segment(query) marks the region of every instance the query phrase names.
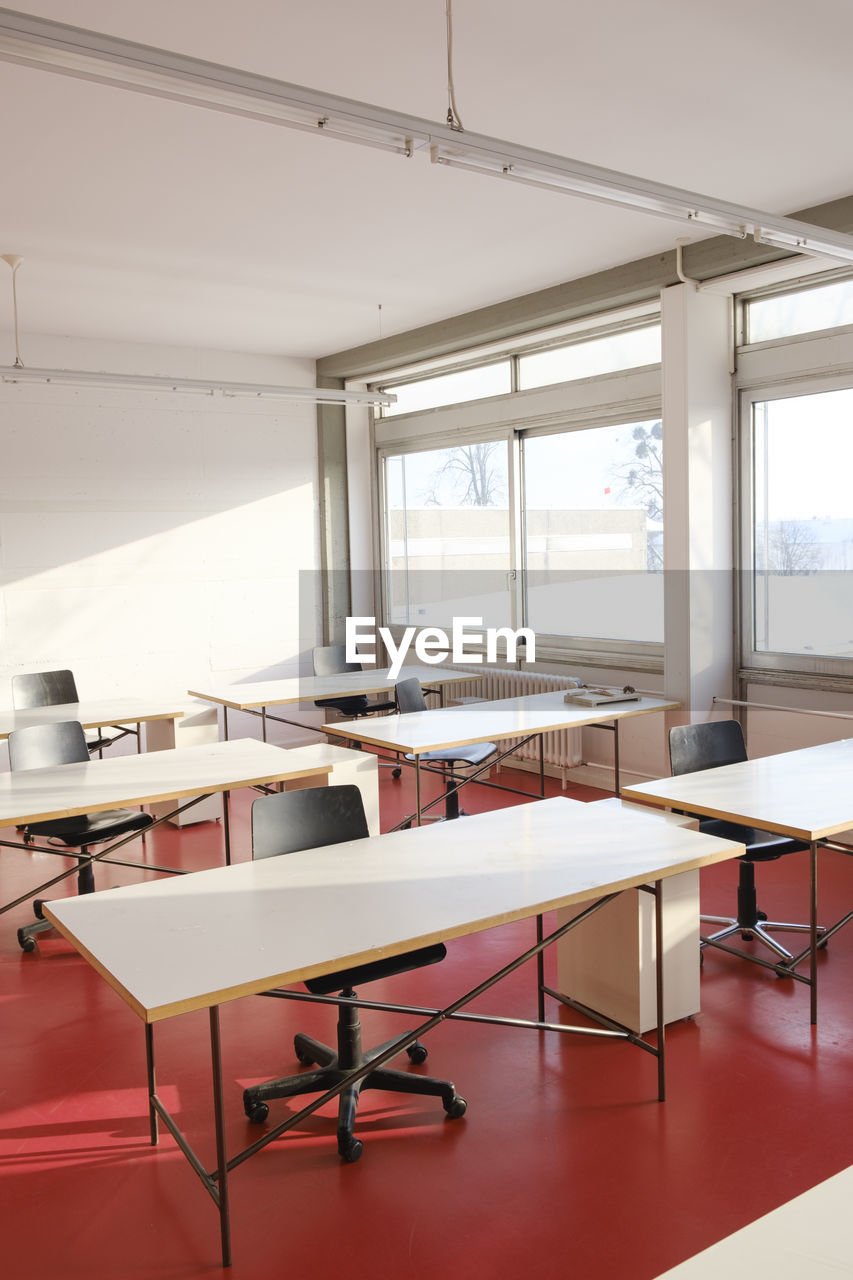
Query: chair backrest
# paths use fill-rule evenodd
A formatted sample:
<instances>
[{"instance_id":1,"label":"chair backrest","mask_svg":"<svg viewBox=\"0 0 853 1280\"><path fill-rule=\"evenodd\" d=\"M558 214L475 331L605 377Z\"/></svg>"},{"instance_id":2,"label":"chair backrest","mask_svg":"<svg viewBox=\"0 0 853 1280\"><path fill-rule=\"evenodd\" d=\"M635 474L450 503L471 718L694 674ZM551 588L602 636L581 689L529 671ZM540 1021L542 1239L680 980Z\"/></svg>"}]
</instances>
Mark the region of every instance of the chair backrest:
<instances>
[{"instance_id":1,"label":"chair backrest","mask_svg":"<svg viewBox=\"0 0 853 1280\"><path fill-rule=\"evenodd\" d=\"M78 702L79 699L73 674L70 670L51 671L20 674L13 676L11 682L13 707L17 709L28 709L37 707Z\"/></svg>"},{"instance_id":2,"label":"chair backrest","mask_svg":"<svg viewBox=\"0 0 853 1280\"><path fill-rule=\"evenodd\" d=\"M724 720L673 727L670 731L669 742L671 770L673 776L700 771L747 760L747 754L742 728L739 722L732 720Z\"/></svg>"},{"instance_id":3,"label":"chair backrest","mask_svg":"<svg viewBox=\"0 0 853 1280\"><path fill-rule=\"evenodd\" d=\"M346 645L331 645L315 647L312 654L314 674L319 676L339 674L350 671L362 671L363 667L360 661L350 662L346 661Z\"/></svg>"},{"instance_id":4,"label":"chair backrest","mask_svg":"<svg viewBox=\"0 0 853 1280\"><path fill-rule=\"evenodd\" d=\"M337 785L281 792L259 798L253 803L251 813L253 859L260 859L370 836L360 789L354 785Z\"/></svg>"},{"instance_id":5,"label":"chair backrest","mask_svg":"<svg viewBox=\"0 0 853 1280\"><path fill-rule=\"evenodd\" d=\"M68 763L89 761L90 756L83 729L79 722L71 721L32 726L10 732L8 738L9 757L11 770L24 770Z\"/></svg>"},{"instance_id":6,"label":"chair backrest","mask_svg":"<svg viewBox=\"0 0 853 1280\"><path fill-rule=\"evenodd\" d=\"M398 708L401 713L405 713L426 710L427 706L420 682L417 678L408 678L396 683L395 688Z\"/></svg>"}]
</instances>

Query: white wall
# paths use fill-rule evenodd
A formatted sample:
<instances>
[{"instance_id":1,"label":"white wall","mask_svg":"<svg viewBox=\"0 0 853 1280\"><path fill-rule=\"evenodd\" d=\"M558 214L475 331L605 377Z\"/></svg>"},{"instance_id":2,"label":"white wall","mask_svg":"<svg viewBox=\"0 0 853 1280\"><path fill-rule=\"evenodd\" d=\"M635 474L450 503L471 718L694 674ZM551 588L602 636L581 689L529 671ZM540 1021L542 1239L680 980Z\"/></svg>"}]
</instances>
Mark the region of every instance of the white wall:
<instances>
[{"instance_id":1,"label":"white wall","mask_svg":"<svg viewBox=\"0 0 853 1280\"><path fill-rule=\"evenodd\" d=\"M318 571L316 420L313 403L34 384L0 385L0 705L10 706L10 676L18 671L71 667L82 698L145 692L179 695L197 684L297 674L300 650L315 642L316 618L299 619L299 571ZM37 339L28 341L27 365L313 386L313 362L222 353Z\"/></svg>"}]
</instances>

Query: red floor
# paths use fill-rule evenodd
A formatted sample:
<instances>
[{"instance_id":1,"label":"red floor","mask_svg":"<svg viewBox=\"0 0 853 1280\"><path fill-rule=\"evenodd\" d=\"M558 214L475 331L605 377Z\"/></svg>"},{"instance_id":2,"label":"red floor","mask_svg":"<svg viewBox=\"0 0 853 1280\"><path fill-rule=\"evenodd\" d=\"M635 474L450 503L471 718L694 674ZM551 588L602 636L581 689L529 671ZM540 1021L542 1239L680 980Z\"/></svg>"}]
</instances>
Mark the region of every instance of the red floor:
<instances>
[{"instance_id":1,"label":"red floor","mask_svg":"<svg viewBox=\"0 0 853 1280\"><path fill-rule=\"evenodd\" d=\"M470 1105L465 1119L450 1121L433 1099L367 1093L360 1107L361 1162L342 1166L336 1154L333 1122L322 1113L232 1173L233 1279L396 1275L434 1280L562 1280L566 1277L646 1280L853 1162L850 1090L852 928L837 935L821 961L820 1028L809 1028L807 989L719 953L707 955L702 974L702 1015L668 1032L668 1101L656 1102L654 1059L629 1047L463 1024L444 1025L430 1035L428 1071L451 1077ZM46 934L34 956L20 953L14 929L32 916L25 905L0 919L0 996L3 1005L2 1274L12 1280L182 1278L220 1275L216 1211L167 1133L156 1151L148 1145L142 1026L121 1000L62 939ZM291 1033L301 1027L327 1039L334 1019L329 1010L249 998L222 1009L229 1148L236 1151L258 1135L242 1115L240 1093L246 1085L292 1069ZM213 1161L206 1014L192 1014L158 1028L158 1078L163 1098L210 1166ZM462 992L532 941L532 923L453 942L446 963L387 983L386 994L439 1004ZM759 870L763 907L777 918L806 918L806 860L795 856ZM221 855L219 826L208 824L150 836L150 857L191 867L216 864ZM5 902L61 866L56 858L3 850L0 854L0 899ZM820 916L834 920L853 899L853 869L840 854L821 857ZM484 1010L533 1016L534 976L523 970L483 998ZM724 864L703 874L703 907L728 911L737 870ZM406 811L412 783L380 771L384 826ZM388 1015L364 1013L366 1040L377 1041L408 1024ZM472 786L464 795L469 811L519 800ZM247 796L236 799L237 858L247 856ZM99 887L139 880L139 873L104 867L97 872ZM583 800L601 796L588 790L571 792Z\"/></svg>"}]
</instances>

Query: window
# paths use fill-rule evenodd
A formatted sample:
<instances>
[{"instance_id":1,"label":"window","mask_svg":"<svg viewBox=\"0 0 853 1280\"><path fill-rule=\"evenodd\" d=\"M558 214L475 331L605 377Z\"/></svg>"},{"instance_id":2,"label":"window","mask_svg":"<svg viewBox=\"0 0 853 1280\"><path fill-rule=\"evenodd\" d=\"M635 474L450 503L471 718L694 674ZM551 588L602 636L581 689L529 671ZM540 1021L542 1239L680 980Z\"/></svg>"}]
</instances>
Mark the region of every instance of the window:
<instances>
[{"instance_id":1,"label":"window","mask_svg":"<svg viewBox=\"0 0 853 1280\"><path fill-rule=\"evenodd\" d=\"M482 617L485 626L508 626L510 621L510 518L508 498L508 449L506 440L488 440L422 452L399 453L384 457L384 493L386 618L391 625L450 626L454 616Z\"/></svg>"},{"instance_id":2,"label":"window","mask_svg":"<svg viewBox=\"0 0 853 1280\"><path fill-rule=\"evenodd\" d=\"M842 389L775 398L756 396L748 398L751 416L745 471L751 482L744 533L749 568L745 583L746 663L802 670L846 672L853 654L853 518L850 497L850 477L853 472L853 386Z\"/></svg>"},{"instance_id":3,"label":"window","mask_svg":"<svg viewBox=\"0 0 853 1280\"><path fill-rule=\"evenodd\" d=\"M853 280L843 280L830 284L748 300L745 304L745 329L746 341L751 344L853 324Z\"/></svg>"},{"instance_id":4,"label":"window","mask_svg":"<svg viewBox=\"0 0 853 1280\"><path fill-rule=\"evenodd\" d=\"M465 351L451 361L412 366L371 379L371 384L398 394L398 404L374 419L381 511L382 612L384 625L450 628L454 618L482 618L484 628L532 629L542 639L539 661L587 661L594 665L659 670L662 663L663 611L662 434L660 416L660 316L657 301ZM429 407L429 418L415 416Z\"/></svg>"},{"instance_id":5,"label":"window","mask_svg":"<svg viewBox=\"0 0 853 1280\"><path fill-rule=\"evenodd\" d=\"M383 385L382 389L397 396L396 404L384 407L383 416L387 417L419 411L466 401L507 394L511 391L511 367L509 359L501 362L488 364L405 383Z\"/></svg>"},{"instance_id":6,"label":"window","mask_svg":"<svg viewBox=\"0 0 853 1280\"><path fill-rule=\"evenodd\" d=\"M487 399L661 363L661 333L658 304L647 303L596 318L595 326L587 319L468 351L447 359L440 368L438 361L389 373L370 382L371 388L395 394L397 402L380 410L379 415L383 419Z\"/></svg>"},{"instance_id":7,"label":"window","mask_svg":"<svg viewBox=\"0 0 853 1280\"><path fill-rule=\"evenodd\" d=\"M661 359L661 332L660 323L648 326L623 330L593 339L519 356L519 389L526 389L595 376L650 364L659 363Z\"/></svg>"},{"instance_id":8,"label":"window","mask_svg":"<svg viewBox=\"0 0 853 1280\"><path fill-rule=\"evenodd\" d=\"M633 423L526 436L523 442L525 623L539 635L663 643L663 546L662 431L660 419Z\"/></svg>"}]
</instances>

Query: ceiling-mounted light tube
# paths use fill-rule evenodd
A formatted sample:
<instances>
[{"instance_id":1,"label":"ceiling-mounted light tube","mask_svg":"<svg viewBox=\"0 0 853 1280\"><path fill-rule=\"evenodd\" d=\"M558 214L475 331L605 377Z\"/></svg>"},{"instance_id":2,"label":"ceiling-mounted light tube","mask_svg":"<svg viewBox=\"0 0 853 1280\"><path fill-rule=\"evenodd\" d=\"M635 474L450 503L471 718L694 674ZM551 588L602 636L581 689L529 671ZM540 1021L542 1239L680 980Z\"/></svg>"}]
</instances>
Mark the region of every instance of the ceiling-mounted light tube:
<instances>
[{"instance_id":1,"label":"ceiling-mounted light tube","mask_svg":"<svg viewBox=\"0 0 853 1280\"><path fill-rule=\"evenodd\" d=\"M833 259L850 264L851 258L830 246L822 246L818 228L808 228L816 234L806 234L771 232L762 227L756 227L754 234L756 244L787 250L794 253Z\"/></svg>"},{"instance_id":2,"label":"ceiling-mounted light tube","mask_svg":"<svg viewBox=\"0 0 853 1280\"><path fill-rule=\"evenodd\" d=\"M0 60L211 109L264 122L290 127L409 156L428 143L428 135L417 136L413 128L374 118L358 104L265 77L133 43L0 9Z\"/></svg>"},{"instance_id":3,"label":"ceiling-mounted light tube","mask_svg":"<svg viewBox=\"0 0 853 1280\"><path fill-rule=\"evenodd\" d=\"M484 162L474 153L470 159L461 159L459 149L452 155L440 147L432 146L430 153L432 163L456 169L497 177L523 185L571 194L596 202L646 212L683 223L690 222L742 239L746 237L747 231L742 222L715 215L687 204L677 208L653 195L627 191L612 184L596 183L582 177L572 178L565 174L515 162L497 163Z\"/></svg>"},{"instance_id":4,"label":"ceiling-mounted light tube","mask_svg":"<svg viewBox=\"0 0 853 1280\"><path fill-rule=\"evenodd\" d=\"M116 389L232 396L279 399L315 403L351 405L390 405L396 401L396 396L388 393L340 390L314 387L288 387L275 384L256 384L86 371L7 366L0 368L0 380L4 383L41 383L58 385L102 387Z\"/></svg>"},{"instance_id":5,"label":"ceiling-mounted light tube","mask_svg":"<svg viewBox=\"0 0 853 1280\"><path fill-rule=\"evenodd\" d=\"M495 175L519 182L604 202L741 238L750 234L763 237L763 242L801 253L853 262L853 236L830 230L576 160L476 134L275 79L5 9L0 9L0 59L371 146L409 156L428 148L435 163Z\"/></svg>"}]
</instances>

